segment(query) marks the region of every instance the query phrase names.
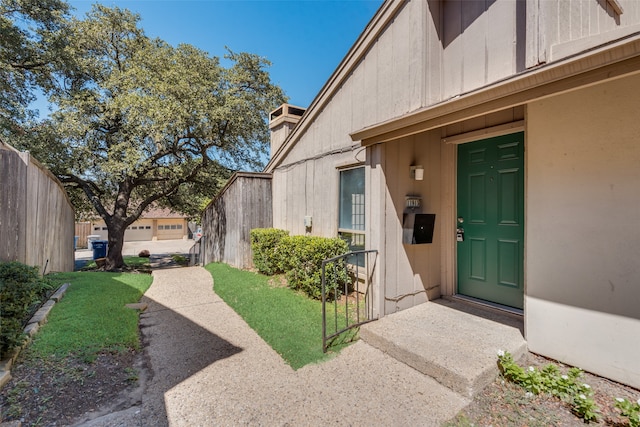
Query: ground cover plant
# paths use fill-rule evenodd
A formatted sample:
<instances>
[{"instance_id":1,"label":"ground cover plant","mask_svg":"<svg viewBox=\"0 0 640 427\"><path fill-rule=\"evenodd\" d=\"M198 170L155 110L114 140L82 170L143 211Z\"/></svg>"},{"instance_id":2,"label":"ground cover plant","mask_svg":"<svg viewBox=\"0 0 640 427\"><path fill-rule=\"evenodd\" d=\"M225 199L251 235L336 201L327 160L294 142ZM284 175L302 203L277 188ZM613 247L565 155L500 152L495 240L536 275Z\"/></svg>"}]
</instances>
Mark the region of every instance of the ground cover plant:
<instances>
[{"instance_id":1,"label":"ground cover plant","mask_svg":"<svg viewBox=\"0 0 640 427\"><path fill-rule=\"evenodd\" d=\"M251 272L236 269L225 264L211 263L205 267L212 275L214 282L214 291L232 308L293 368L297 369L307 364L322 361L343 347L353 336L344 336L342 343L335 343L328 354L322 352L322 325L321 302L309 298L305 295L283 286L278 279Z\"/></svg>"},{"instance_id":2,"label":"ground cover plant","mask_svg":"<svg viewBox=\"0 0 640 427\"><path fill-rule=\"evenodd\" d=\"M48 296L54 289L55 285L45 277L41 277L36 267L28 266L19 262L2 262L0 266L0 359L11 352L14 348L20 346L24 340L23 330L29 318L42 302L46 300Z\"/></svg>"},{"instance_id":3,"label":"ground cover plant","mask_svg":"<svg viewBox=\"0 0 640 427\"><path fill-rule=\"evenodd\" d=\"M144 274L87 272L53 274L49 276L54 283L71 283L61 302L56 304L49 315L47 323L43 325L30 344L22 353L12 370L13 379L0 391L0 420L23 420L23 425L62 425L71 424L74 418L112 402L121 392L134 384L137 378L137 371L133 368L137 350L141 347L138 326L138 311L124 307L128 303L138 302L151 283L152 276Z\"/></svg>"},{"instance_id":4,"label":"ground cover plant","mask_svg":"<svg viewBox=\"0 0 640 427\"><path fill-rule=\"evenodd\" d=\"M583 426L587 421L583 414L589 416L591 425L600 425L620 427L638 427L640 412L640 391L579 369L570 367L528 352L518 363L512 361L508 353L502 353L498 361L502 374L475 397L471 404L444 426L546 426ZM592 414L596 415L595 419L591 419Z\"/></svg>"}]
</instances>

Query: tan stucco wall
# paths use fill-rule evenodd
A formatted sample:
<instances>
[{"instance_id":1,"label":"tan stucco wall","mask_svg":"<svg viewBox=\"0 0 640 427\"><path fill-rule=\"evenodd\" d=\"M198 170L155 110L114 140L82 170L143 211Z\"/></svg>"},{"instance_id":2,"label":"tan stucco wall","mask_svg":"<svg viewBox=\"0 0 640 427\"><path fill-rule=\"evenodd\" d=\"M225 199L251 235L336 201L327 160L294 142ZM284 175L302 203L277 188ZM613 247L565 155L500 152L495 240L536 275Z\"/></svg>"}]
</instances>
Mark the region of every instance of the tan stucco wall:
<instances>
[{"instance_id":1,"label":"tan stucco wall","mask_svg":"<svg viewBox=\"0 0 640 427\"><path fill-rule=\"evenodd\" d=\"M636 75L529 104L527 111L526 293L525 302L526 338L531 351L543 354L634 386L640 387L640 268L640 124L637 114L640 108L640 76Z\"/></svg>"}]
</instances>

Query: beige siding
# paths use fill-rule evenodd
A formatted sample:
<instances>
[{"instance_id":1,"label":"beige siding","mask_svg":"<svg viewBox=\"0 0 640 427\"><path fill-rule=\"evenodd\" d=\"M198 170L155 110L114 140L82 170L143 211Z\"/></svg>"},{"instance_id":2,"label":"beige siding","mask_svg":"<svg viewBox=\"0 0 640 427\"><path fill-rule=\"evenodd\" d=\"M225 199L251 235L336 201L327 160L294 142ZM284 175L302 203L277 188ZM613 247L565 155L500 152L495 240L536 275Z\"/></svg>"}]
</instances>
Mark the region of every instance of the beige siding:
<instances>
[{"instance_id":1,"label":"beige siding","mask_svg":"<svg viewBox=\"0 0 640 427\"><path fill-rule=\"evenodd\" d=\"M516 73L524 68L524 40L518 37L518 22L524 15L524 3L513 1L452 1L443 3L443 65L444 87L443 95L445 99L486 85Z\"/></svg>"},{"instance_id":2,"label":"beige siding","mask_svg":"<svg viewBox=\"0 0 640 427\"><path fill-rule=\"evenodd\" d=\"M440 163L441 152L440 131L435 131L406 138L390 144L379 145L368 148L367 181L367 247L379 251L376 281L381 287L381 299L374 304L381 315L392 313L440 296L441 272L441 241L443 233L441 168ZM403 213L405 213L405 197L409 195L422 197L422 213L436 213L433 244L409 245L402 242ZM425 169L424 180L416 181L410 178L409 167L420 163Z\"/></svg>"},{"instance_id":3,"label":"beige siding","mask_svg":"<svg viewBox=\"0 0 640 427\"><path fill-rule=\"evenodd\" d=\"M640 30L640 2L633 0L618 0L623 9L623 13L618 15L607 0L597 0L591 1L577 0L547 1L539 0L539 2L531 2L528 7L538 7L540 31L544 34L544 43L539 47L548 52L548 60L555 61L595 46L615 40Z\"/></svg>"},{"instance_id":4,"label":"beige siding","mask_svg":"<svg viewBox=\"0 0 640 427\"><path fill-rule=\"evenodd\" d=\"M526 307L526 336L530 350L553 357L640 388L640 340L633 338L640 336L639 291L640 264L638 260L640 236L640 161L640 124L635 113L640 110L640 98L628 94L640 92L640 75L629 77L533 103L527 109L527 158Z\"/></svg>"}]
</instances>

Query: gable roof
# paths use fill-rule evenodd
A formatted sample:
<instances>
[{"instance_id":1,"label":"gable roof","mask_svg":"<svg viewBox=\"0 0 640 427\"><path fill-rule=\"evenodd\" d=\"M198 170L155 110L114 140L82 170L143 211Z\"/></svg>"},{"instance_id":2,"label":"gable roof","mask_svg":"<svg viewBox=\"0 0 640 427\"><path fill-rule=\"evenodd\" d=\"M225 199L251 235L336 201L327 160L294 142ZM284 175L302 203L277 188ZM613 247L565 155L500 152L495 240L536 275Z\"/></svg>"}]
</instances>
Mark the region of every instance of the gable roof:
<instances>
[{"instance_id":1,"label":"gable roof","mask_svg":"<svg viewBox=\"0 0 640 427\"><path fill-rule=\"evenodd\" d=\"M407 3L403 0L385 0L363 31L314 99L303 115L301 119L278 150L273 154L265 167L263 172L272 172L279 164L295 144L296 140L302 135L330 101L342 84L346 81L378 37L391 22L398 12Z\"/></svg>"},{"instance_id":2,"label":"gable roof","mask_svg":"<svg viewBox=\"0 0 640 427\"><path fill-rule=\"evenodd\" d=\"M183 214L175 212L168 208L151 207L140 216L140 219L151 219L174 218L188 218L188 215Z\"/></svg>"},{"instance_id":3,"label":"gable roof","mask_svg":"<svg viewBox=\"0 0 640 427\"><path fill-rule=\"evenodd\" d=\"M367 145L388 141L482 115L486 113L524 104L533 100L572 90L578 87L640 71L640 31L629 34L625 30L619 34L612 32L610 41L578 51L573 54L527 69L522 72L443 101L361 129L356 129L350 134L352 141ZM388 27L407 2L403 0L386 0L377 12L320 91L299 122L266 165L265 172L272 172L282 161L353 72L384 30Z\"/></svg>"}]
</instances>

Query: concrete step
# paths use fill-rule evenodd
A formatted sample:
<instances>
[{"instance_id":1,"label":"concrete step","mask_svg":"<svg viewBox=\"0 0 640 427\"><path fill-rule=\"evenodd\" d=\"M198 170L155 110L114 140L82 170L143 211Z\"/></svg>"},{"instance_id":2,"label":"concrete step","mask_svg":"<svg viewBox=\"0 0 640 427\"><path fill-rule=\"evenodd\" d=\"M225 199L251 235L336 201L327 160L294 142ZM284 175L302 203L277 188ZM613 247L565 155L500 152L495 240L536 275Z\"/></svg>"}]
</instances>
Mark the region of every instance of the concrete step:
<instances>
[{"instance_id":1,"label":"concrete step","mask_svg":"<svg viewBox=\"0 0 640 427\"><path fill-rule=\"evenodd\" d=\"M440 299L429 302L386 316L379 320L362 326L359 331L361 339L404 363L425 374L463 396L472 397L492 381L498 373L497 362L497 350L509 351L517 361L528 349L523 336L523 320L509 315L487 310L458 301Z\"/></svg>"}]
</instances>

